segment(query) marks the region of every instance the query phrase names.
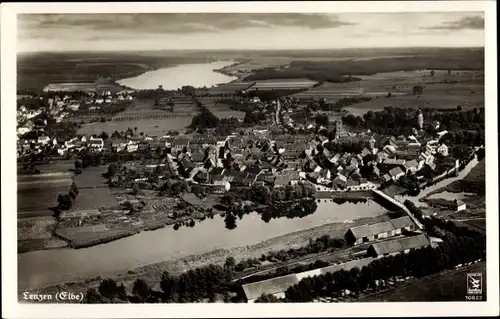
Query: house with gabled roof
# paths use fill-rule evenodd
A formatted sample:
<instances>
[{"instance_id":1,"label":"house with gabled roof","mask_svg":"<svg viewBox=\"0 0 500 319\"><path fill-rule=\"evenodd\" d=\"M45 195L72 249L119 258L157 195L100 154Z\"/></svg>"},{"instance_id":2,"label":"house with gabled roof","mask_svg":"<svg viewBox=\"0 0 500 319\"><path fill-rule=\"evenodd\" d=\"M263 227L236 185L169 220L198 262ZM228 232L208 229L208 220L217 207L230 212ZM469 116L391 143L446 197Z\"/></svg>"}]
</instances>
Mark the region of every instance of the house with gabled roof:
<instances>
[{"instance_id":1,"label":"house with gabled roof","mask_svg":"<svg viewBox=\"0 0 500 319\"><path fill-rule=\"evenodd\" d=\"M406 162L403 165L406 171L406 173L413 173L417 171L418 171L419 167L419 163L417 160L413 159L413 160Z\"/></svg>"},{"instance_id":2,"label":"house with gabled roof","mask_svg":"<svg viewBox=\"0 0 500 319\"><path fill-rule=\"evenodd\" d=\"M342 156L338 153L333 156L334 157L329 158L329 161L333 164L337 164L338 160L339 161L341 157Z\"/></svg>"},{"instance_id":3,"label":"house with gabled roof","mask_svg":"<svg viewBox=\"0 0 500 319\"><path fill-rule=\"evenodd\" d=\"M346 233L344 237L349 244L356 245L367 242L401 235L403 231L414 231L416 227L413 221L407 216L402 217L383 222L358 226L350 228Z\"/></svg>"},{"instance_id":4,"label":"house with gabled roof","mask_svg":"<svg viewBox=\"0 0 500 319\"><path fill-rule=\"evenodd\" d=\"M405 172L399 166L394 168L389 171L389 175L390 175L392 180L397 180L401 177L405 175Z\"/></svg>"},{"instance_id":5,"label":"house with gabled roof","mask_svg":"<svg viewBox=\"0 0 500 319\"><path fill-rule=\"evenodd\" d=\"M401 253L408 253L412 249L416 249L430 246L431 242L426 234L420 234L414 236L406 237L385 241L380 242L372 244L367 250L367 255L373 257L379 257L388 256Z\"/></svg>"}]
</instances>

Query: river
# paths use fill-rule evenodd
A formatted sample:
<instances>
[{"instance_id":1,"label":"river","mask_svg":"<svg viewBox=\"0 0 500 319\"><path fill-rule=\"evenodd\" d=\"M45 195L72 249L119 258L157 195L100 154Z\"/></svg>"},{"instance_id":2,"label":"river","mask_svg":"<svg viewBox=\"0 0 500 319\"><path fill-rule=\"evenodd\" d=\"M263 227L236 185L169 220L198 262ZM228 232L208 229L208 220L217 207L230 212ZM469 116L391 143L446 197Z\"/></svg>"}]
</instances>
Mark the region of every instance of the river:
<instances>
[{"instance_id":1,"label":"river","mask_svg":"<svg viewBox=\"0 0 500 319\"><path fill-rule=\"evenodd\" d=\"M242 220L237 220L237 228L232 230L225 229L224 218L218 216L198 223L192 228L182 227L176 231L170 226L159 230L143 232L136 235L105 244L82 249L61 249L30 252L18 255L18 289L35 289L71 281L76 281L101 276L111 276L117 272L125 271L142 266L168 260L172 260L191 255L206 253L218 249L225 249L254 244L279 236L335 222L344 222L361 218L372 217L382 214L387 211L375 202L338 204L331 202L321 201L315 213L303 218L289 219L285 218L273 219L267 224L255 213L244 216Z\"/></svg>"},{"instance_id":2,"label":"river","mask_svg":"<svg viewBox=\"0 0 500 319\"><path fill-rule=\"evenodd\" d=\"M211 87L223 83L227 83L237 79L237 77L224 75L218 72L214 72L215 69L219 69L234 63L229 61L216 61L218 62L207 63L183 64L179 65L146 72L135 77L127 78L116 81L120 84L135 89L157 89L160 84L166 90L175 90L187 85L189 85L197 88L202 87Z\"/></svg>"}]
</instances>

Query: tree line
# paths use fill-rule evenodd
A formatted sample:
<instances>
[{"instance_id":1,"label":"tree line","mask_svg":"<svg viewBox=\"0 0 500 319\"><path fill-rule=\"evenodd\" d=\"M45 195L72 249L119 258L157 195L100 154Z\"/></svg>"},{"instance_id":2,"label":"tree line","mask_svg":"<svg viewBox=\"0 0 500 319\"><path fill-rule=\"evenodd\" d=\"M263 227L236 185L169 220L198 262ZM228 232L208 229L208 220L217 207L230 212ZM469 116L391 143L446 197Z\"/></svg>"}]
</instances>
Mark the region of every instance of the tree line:
<instances>
[{"instance_id":1,"label":"tree line","mask_svg":"<svg viewBox=\"0 0 500 319\"><path fill-rule=\"evenodd\" d=\"M289 288L285 293L285 302L310 302L319 297L332 296L338 296L347 289L356 295L360 292L369 289L374 290L381 289L379 282L389 280L398 277L414 277L419 278L447 270L453 269L456 265L475 261L486 258L486 240L484 235L464 227L458 227L452 222L447 222L436 219L430 218L426 228L434 224L433 228L446 230L442 242L436 247L430 246L418 249L413 249L409 252L377 259L361 269L355 267L349 271L341 270L336 272L302 279L299 283Z\"/></svg>"},{"instance_id":2,"label":"tree line","mask_svg":"<svg viewBox=\"0 0 500 319\"><path fill-rule=\"evenodd\" d=\"M71 209L73 205L76 200L78 193L79 195L79 190L75 182L73 182L70 187L68 193L64 194L59 194L57 198L57 205L54 207L49 208L55 213L52 215L58 219L60 216L62 211L69 210Z\"/></svg>"},{"instance_id":3,"label":"tree line","mask_svg":"<svg viewBox=\"0 0 500 319\"><path fill-rule=\"evenodd\" d=\"M349 114L342 118L343 123L351 127L369 129L374 132L381 134L395 136L412 134L412 130L417 127L416 115L414 109L410 109L389 107L385 107L382 111L369 111L361 117ZM439 121L440 125L439 130L458 131L463 132L470 130L479 130L475 135L471 135L466 137L473 137L473 141L481 142L481 133L484 140L484 108L477 108L464 111L457 109L451 109L451 111L442 110L438 110L431 108L422 108L424 119ZM428 133L436 133L436 128L432 126L425 126L424 128ZM466 140L463 135L459 135L462 140ZM465 134L474 134L472 133L462 133Z\"/></svg>"}]
</instances>

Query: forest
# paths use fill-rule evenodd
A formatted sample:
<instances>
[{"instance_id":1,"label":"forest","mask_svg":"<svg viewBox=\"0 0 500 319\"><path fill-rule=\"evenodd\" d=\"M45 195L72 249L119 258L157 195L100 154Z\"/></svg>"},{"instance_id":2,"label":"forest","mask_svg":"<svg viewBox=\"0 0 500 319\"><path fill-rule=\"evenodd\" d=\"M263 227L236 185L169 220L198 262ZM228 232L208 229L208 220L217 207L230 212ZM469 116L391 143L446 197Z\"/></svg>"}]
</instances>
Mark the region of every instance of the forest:
<instances>
[{"instance_id":1,"label":"forest","mask_svg":"<svg viewBox=\"0 0 500 319\"><path fill-rule=\"evenodd\" d=\"M273 68L266 68L259 70L245 79L249 81L290 78L307 78L312 80L333 82L354 81L360 80L355 75L372 75L377 73L420 70L479 70L484 69L484 52L481 50L471 50L461 54L443 55L439 53L431 53L413 56L393 57L389 58L379 57L361 60L349 59L333 61L309 61L306 59L292 61L289 67L283 70L276 70Z\"/></svg>"}]
</instances>

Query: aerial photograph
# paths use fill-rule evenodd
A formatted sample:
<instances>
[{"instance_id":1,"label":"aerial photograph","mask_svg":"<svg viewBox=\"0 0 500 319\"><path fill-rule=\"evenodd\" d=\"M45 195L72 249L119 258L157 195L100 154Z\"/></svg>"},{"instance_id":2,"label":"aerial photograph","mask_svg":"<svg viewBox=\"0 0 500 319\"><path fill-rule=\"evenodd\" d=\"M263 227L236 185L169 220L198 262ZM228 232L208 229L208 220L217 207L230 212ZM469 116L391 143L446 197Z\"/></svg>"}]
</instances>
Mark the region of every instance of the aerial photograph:
<instances>
[{"instance_id":1,"label":"aerial photograph","mask_svg":"<svg viewBox=\"0 0 500 319\"><path fill-rule=\"evenodd\" d=\"M17 299L19 303L298 303L486 301L485 88L485 12L305 13L42 13L17 15L17 109L17 245Z\"/></svg>"}]
</instances>

